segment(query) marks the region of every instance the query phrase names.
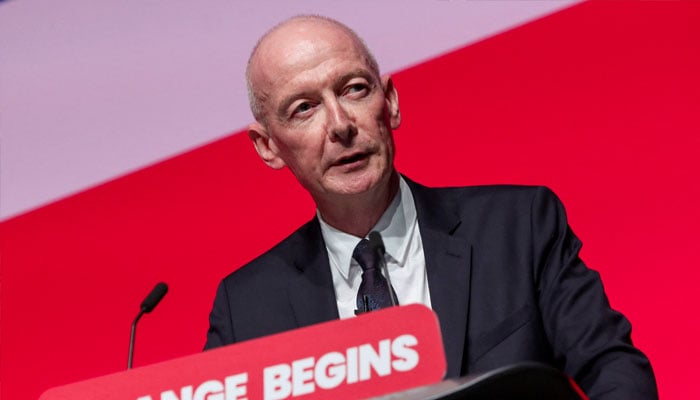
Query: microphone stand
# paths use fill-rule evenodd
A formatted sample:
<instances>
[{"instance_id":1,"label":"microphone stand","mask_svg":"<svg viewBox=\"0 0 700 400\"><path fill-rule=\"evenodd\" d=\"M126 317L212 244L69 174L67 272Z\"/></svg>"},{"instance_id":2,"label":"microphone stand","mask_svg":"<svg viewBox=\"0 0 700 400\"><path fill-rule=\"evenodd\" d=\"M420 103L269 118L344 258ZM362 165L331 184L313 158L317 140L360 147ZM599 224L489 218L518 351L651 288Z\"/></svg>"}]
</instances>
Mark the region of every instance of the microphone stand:
<instances>
[{"instance_id":1,"label":"microphone stand","mask_svg":"<svg viewBox=\"0 0 700 400\"><path fill-rule=\"evenodd\" d=\"M394 295L393 286L391 282L391 278L389 274L388 267L385 258L385 252L386 252L384 244L380 234L376 230L369 233L370 241L373 245L379 257L380 267L387 281L388 285L389 295L391 302L391 306L396 306L396 300Z\"/></svg>"},{"instance_id":2,"label":"microphone stand","mask_svg":"<svg viewBox=\"0 0 700 400\"><path fill-rule=\"evenodd\" d=\"M134 320L131 326L131 331L129 348L127 369L131 369L132 367L134 349L135 339L136 327L138 322L142 316L146 311L142 309L138 314Z\"/></svg>"},{"instance_id":3,"label":"microphone stand","mask_svg":"<svg viewBox=\"0 0 700 400\"><path fill-rule=\"evenodd\" d=\"M385 256L384 252L380 252L380 258L381 268L387 280L390 300L391 300L391 304L392 306L396 306L396 302L393 290L393 287L389 273L387 264L385 260Z\"/></svg>"}]
</instances>

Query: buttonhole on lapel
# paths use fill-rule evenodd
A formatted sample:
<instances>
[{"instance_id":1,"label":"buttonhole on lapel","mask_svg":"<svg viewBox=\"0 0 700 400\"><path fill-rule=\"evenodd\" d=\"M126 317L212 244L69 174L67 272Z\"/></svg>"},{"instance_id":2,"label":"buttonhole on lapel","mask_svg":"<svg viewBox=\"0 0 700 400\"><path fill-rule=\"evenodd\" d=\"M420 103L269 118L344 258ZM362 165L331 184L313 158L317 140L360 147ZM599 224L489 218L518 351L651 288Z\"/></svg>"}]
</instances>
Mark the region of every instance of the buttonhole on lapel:
<instances>
[{"instance_id":1,"label":"buttonhole on lapel","mask_svg":"<svg viewBox=\"0 0 700 400\"><path fill-rule=\"evenodd\" d=\"M456 225L448 232L450 234L448 235L453 235L457 229L458 229L461 224L461 221L458 221Z\"/></svg>"}]
</instances>

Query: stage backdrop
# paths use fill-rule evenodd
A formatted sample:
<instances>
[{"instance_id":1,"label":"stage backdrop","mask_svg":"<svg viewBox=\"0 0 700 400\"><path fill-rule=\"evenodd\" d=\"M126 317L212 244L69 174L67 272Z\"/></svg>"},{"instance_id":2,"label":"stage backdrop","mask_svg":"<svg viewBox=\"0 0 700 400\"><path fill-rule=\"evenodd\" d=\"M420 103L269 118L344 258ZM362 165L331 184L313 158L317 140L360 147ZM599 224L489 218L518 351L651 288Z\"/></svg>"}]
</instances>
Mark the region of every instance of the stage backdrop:
<instances>
[{"instance_id":1,"label":"stage backdrop","mask_svg":"<svg viewBox=\"0 0 700 400\"><path fill-rule=\"evenodd\" d=\"M302 7L273 2L122 1L107 5L75 0L52 3L29 1L0 1L0 130L0 257L1 269L0 398L31 400L50 387L125 369L130 325L145 294L159 281L168 282L171 290L157 310L141 320L134 364L138 366L198 352L204 343L209 311L219 279L282 239L314 214L313 204L287 171L270 171L259 161L243 131L249 119L241 72L255 38L280 19L299 13L319 13L335 17L357 29L375 51L384 71L392 72L400 97L404 125L396 132L398 168L413 179L433 186L505 183L548 185L564 200L574 231L584 240L583 259L601 274L612 304L631 318L635 343L651 357L663 399L700 398L697 381L700 331L696 308L700 185L697 177L700 152L700 2L455 2L335 2L307 1Z\"/></svg>"}]
</instances>

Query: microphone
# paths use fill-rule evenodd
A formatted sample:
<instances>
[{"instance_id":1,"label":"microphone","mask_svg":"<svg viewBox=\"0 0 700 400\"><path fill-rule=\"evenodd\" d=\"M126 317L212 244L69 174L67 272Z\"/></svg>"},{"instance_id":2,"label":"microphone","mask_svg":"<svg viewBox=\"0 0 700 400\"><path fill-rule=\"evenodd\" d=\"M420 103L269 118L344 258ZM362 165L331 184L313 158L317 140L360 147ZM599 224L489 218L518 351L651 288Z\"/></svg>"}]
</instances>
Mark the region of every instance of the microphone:
<instances>
[{"instance_id":1,"label":"microphone","mask_svg":"<svg viewBox=\"0 0 700 400\"><path fill-rule=\"evenodd\" d=\"M141 304L141 313L150 313L157 305L165 295L168 290L168 285L160 281L154 288L144 300Z\"/></svg>"},{"instance_id":2,"label":"microphone","mask_svg":"<svg viewBox=\"0 0 700 400\"><path fill-rule=\"evenodd\" d=\"M130 343L129 348L127 369L131 369L132 365L135 339L136 326L143 314L152 312L151 311L155 308L169 290L167 284L160 282L155 286L141 304L140 311L137 315L132 324L131 329Z\"/></svg>"},{"instance_id":3,"label":"microphone","mask_svg":"<svg viewBox=\"0 0 700 400\"><path fill-rule=\"evenodd\" d=\"M370 247L376 252L380 261L380 266L387 280L388 286L390 291L389 296L391 300L392 306L396 306L396 302L395 295L393 291L393 287L385 259L385 254L386 250L380 233L376 231L371 231L368 238L370 243Z\"/></svg>"}]
</instances>

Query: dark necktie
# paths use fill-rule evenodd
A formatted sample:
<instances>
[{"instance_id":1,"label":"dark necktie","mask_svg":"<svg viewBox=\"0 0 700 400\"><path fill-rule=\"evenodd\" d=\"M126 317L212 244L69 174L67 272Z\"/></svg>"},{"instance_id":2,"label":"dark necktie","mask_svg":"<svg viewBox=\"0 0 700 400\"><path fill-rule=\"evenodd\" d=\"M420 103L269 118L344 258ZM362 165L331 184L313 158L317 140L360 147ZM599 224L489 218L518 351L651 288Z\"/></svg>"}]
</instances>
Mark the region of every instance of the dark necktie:
<instances>
[{"instance_id":1,"label":"dark necktie","mask_svg":"<svg viewBox=\"0 0 700 400\"><path fill-rule=\"evenodd\" d=\"M394 304L398 304L397 298L393 288L390 289L386 279L382 274L380 269L381 263L379 257L383 256L370 246L370 242L366 239L362 239L355 248L353 252L352 258L358 262L363 271L362 276L362 280L358 292L356 303L357 310L354 313L359 314L363 312L372 311L392 306L392 301L390 295L394 297Z\"/></svg>"}]
</instances>

